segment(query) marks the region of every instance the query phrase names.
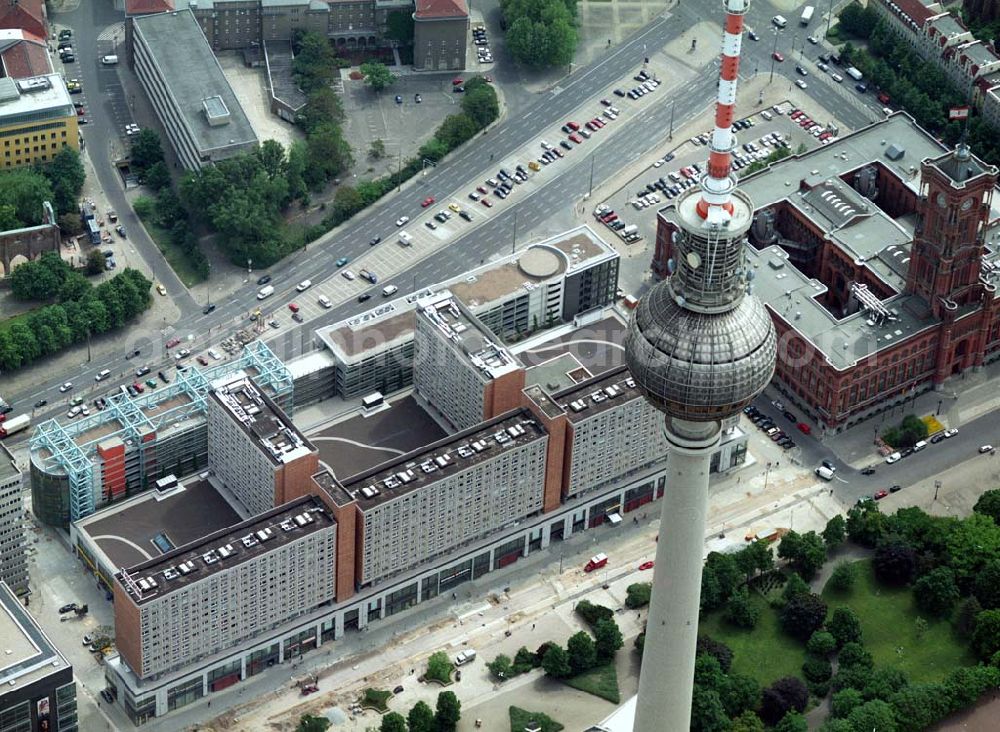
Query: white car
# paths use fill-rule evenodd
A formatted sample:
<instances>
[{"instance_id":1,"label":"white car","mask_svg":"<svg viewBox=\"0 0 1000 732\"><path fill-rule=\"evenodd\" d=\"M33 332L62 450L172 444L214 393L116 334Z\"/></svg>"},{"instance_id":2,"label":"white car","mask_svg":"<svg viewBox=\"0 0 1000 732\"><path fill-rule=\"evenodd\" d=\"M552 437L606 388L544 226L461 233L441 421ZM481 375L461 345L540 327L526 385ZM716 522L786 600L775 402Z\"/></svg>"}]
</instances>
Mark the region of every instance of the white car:
<instances>
[{"instance_id":1,"label":"white car","mask_svg":"<svg viewBox=\"0 0 1000 732\"><path fill-rule=\"evenodd\" d=\"M979 453L982 454L993 451L993 446L989 444L985 444L987 445L982 445L979 449Z\"/></svg>"},{"instance_id":2,"label":"white car","mask_svg":"<svg viewBox=\"0 0 1000 732\"><path fill-rule=\"evenodd\" d=\"M349 281L353 281L355 279L355 275L352 271L348 270L343 270L341 273L343 277Z\"/></svg>"},{"instance_id":3,"label":"white car","mask_svg":"<svg viewBox=\"0 0 1000 732\"><path fill-rule=\"evenodd\" d=\"M893 464L901 459L901 454L898 452L893 452L884 459L887 464Z\"/></svg>"},{"instance_id":4,"label":"white car","mask_svg":"<svg viewBox=\"0 0 1000 732\"><path fill-rule=\"evenodd\" d=\"M191 350L183 348L175 354L175 361L179 361L185 358L191 354Z\"/></svg>"},{"instance_id":5,"label":"white car","mask_svg":"<svg viewBox=\"0 0 1000 732\"><path fill-rule=\"evenodd\" d=\"M63 393L67 392L73 388L72 382L67 382L59 387L59 392Z\"/></svg>"},{"instance_id":6,"label":"white car","mask_svg":"<svg viewBox=\"0 0 1000 732\"><path fill-rule=\"evenodd\" d=\"M311 280L302 280L296 287L297 292L302 292L312 286Z\"/></svg>"},{"instance_id":7,"label":"white car","mask_svg":"<svg viewBox=\"0 0 1000 732\"><path fill-rule=\"evenodd\" d=\"M67 413L67 418L73 419L80 414L82 410L82 406L73 406Z\"/></svg>"},{"instance_id":8,"label":"white car","mask_svg":"<svg viewBox=\"0 0 1000 732\"><path fill-rule=\"evenodd\" d=\"M802 89L806 89L807 88L807 84L804 80L800 79L796 79L795 81L795 85L800 88Z\"/></svg>"},{"instance_id":9,"label":"white car","mask_svg":"<svg viewBox=\"0 0 1000 732\"><path fill-rule=\"evenodd\" d=\"M396 220L395 224L398 228L402 226L409 222L409 217L405 215Z\"/></svg>"},{"instance_id":10,"label":"white car","mask_svg":"<svg viewBox=\"0 0 1000 732\"><path fill-rule=\"evenodd\" d=\"M810 43L815 45L819 43L819 41L818 37L811 35L807 37L807 39Z\"/></svg>"},{"instance_id":11,"label":"white car","mask_svg":"<svg viewBox=\"0 0 1000 732\"><path fill-rule=\"evenodd\" d=\"M658 168L662 166L665 162L661 159L659 159L655 161L652 165L654 168Z\"/></svg>"},{"instance_id":12,"label":"white car","mask_svg":"<svg viewBox=\"0 0 1000 732\"><path fill-rule=\"evenodd\" d=\"M947 438L953 437L954 435L958 434L958 428L951 428L944 431L944 437Z\"/></svg>"},{"instance_id":13,"label":"white car","mask_svg":"<svg viewBox=\"0 0 1000 732\"><path fill-rule=\"evenodd\" d=\"M207 354L214 360L219 360L222 358L220 353L213 349L208 349Z\"/></svg>"}]
</instances>

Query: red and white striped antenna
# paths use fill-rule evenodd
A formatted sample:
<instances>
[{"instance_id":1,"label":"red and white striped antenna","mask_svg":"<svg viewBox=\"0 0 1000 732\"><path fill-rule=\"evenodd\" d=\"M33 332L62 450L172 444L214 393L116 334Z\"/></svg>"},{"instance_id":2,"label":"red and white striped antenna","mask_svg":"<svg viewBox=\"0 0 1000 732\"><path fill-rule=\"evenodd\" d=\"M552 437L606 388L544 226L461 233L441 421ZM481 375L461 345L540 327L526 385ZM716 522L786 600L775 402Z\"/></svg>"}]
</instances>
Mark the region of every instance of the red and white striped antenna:
<instances>
[{"instance_id":1,"label":"red and white striped antenna","mask_svg":"<svg viewBox=\"0 0 1000 732\"><path fill-rule=\"evenodd\" d=\"M731 171L732 155L736 143L732 128L736 98L744 17L749 7L750 0L723 0L726 13L714 129L710 141L710 151L706 174L701 179L701 196L696 209L699 216L711 225L724 225L731 217L733 209L731 193L737 187Z\"/></svg>"}]
</instances>

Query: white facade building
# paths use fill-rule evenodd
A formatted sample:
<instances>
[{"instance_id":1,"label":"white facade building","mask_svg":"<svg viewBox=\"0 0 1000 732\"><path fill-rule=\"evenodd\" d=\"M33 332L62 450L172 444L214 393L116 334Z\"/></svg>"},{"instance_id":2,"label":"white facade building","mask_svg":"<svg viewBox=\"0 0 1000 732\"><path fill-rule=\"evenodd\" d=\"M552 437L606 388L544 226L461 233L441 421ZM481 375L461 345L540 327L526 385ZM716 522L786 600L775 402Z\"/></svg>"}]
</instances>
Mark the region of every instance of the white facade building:
<instances>
[{"instance_id":1,"label":"white facade building","mask_svg":"<svg viewBox=\"0 0 1000 732\"><path fill-rule=\"evenodd\" d=\"M0 444L0 579L16 592L25 591L28 586L28 574L24 542L25 530L23 525L24 513L22 494L23 473L17 466L16 462L6 447Z\"/></svg>"}]
</instances>

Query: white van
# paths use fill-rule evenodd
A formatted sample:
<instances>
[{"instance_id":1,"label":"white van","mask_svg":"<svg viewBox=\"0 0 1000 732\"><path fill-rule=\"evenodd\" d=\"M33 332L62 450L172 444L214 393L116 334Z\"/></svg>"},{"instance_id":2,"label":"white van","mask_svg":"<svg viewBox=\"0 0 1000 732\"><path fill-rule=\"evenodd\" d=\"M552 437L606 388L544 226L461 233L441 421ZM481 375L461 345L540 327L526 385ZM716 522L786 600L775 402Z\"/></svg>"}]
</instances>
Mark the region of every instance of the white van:
<instances>
[{"instance_id":1,"label":"white van","mask_svg":"<svg viewBox=\"0 0 1000 732\"><path fill-rule=\"evenodd\" d=\"M390 297L398 291L398 287L394 285L389 285L382 289L382 293L383 297Z\"/></svg>"},{"instance_id":2,"label":"white van","mask_svg":"<svg viewBox=\"0 0 1000 732\"><path fill-rule=\"evenodd\" d=\"M409 246L412 245L412 236L405 231L400 231L398 237L399 243L405 246Z\"/></svg>"},{"instance_id":3,"label":"white van","mask_svg":"<svg viewBox=\"0 0 1000 732\"><path fill-rule=\"evenodd\" d=\"M116 65L118 62L118 55L106 55L101 58L101 63L104 65Z\"/></svg>"},{"instance_id":4,"label":"white van","mask_svg":"<svg viewBox=\"0 0 1000 732\"><path fill-rule=\"evenodd\" d=\"M267 285L260 290L257 295L257 300L263 300L270 296L274 293L275 289L273 285Z\"/></svg>"},{"instance_id":5,"label":"white van","mask_svg":"<svg viewBox=\"0 0 1000 732\"><path fill-rule=\"evenodd\" d=\"M852 66L845 68L845 73L856 81L861 81L864 75L859 70Z\"/></svg>"},{"instance_id":6,"label":"white van","mask_svg":"<svg viewBox=\"0 0 1000 732\"><path fill-rule=\"evenodd\" d=\"M824 480L829 481L834 477L834 471L833 471L825 466L821 466L814 469L817 476Z\"/></svg>"},{"instance_id":7,"label":"white van","mask_svg":"<svg viewBox=\"0 0 1000 732\"><path fill-rule=\"evenodd\" d=\"M95 381L98 382L102 381L110 377L111 373L109 369L104 369L98 373L95 377Z\"/></svg>"},{"instance_id":8,"label":"white van","mask_svg":"<svg viewBox=\"0 0 1000 732\"><path fill-rule=\"evenodd\" d=\"M324 295L320 295L318 298L318 303L323 307L327 309L332 308L332 303L329 298Z\"/></svg>"},{"instance_id":9,"label":"white van","mask_svg":"<svg viewBox=\"0 0 1000 732\"><path fill-rule=\"evenodd\" d=\"M622 228L621 234L625 236L638 232L638 226L634 224L625 226L623 230Z\"/></svg>"},{"instance_id":10,"label":"white van","mask_svg":"<svg viewBox=\"0 0 1000 732\"><path fill-rule=\"evenodd\" d=\"M779 15L774 15L771 20L772 24L773 24L779 28L785 28L787 24L787 20L783 16Z\"/></svg>"},{"instance_id":11,"label":"white van","mask_svg":"<svg viewBox=\"0 0 1000 732\"><path fill-rule=\"evenodd\" d=\"M913 447L913 451L916 452L924 449L928 446L928 442L924 440L919 440L921 441L916 442Z\"/></svg>"},{"instance_id":12,"label":"white van","mask_svg":"<svg viewBox=\"0 0 1000 732\"><path fill-rule=\"evenodd\" d=\"M455 665L460 666L466 664L475 660L477 654L475 650L471 649L460 651L455 658Z\"/></svg>"},{"instance_id":13,"label":"white van","mask_svg":"<svg viewBox=\"0 0 1000 732\"><path fill-rule=\"evenodd\" d=\"M771 121L773 118L773 114L767 110L763 110L760 114L761 114L761 117L767 121Z\"/></svg>"}]
</instances>

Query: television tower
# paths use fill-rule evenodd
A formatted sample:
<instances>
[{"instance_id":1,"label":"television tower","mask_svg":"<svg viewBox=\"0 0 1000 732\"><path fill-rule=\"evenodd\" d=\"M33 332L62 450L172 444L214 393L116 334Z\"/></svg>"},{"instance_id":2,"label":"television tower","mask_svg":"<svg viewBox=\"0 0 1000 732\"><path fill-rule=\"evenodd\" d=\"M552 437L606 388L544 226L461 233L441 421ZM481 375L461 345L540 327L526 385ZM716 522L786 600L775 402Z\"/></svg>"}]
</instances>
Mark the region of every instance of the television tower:
<instances>
[{"instance_id":1,"label":"television tower","mask_svg":"<svg viewBox=\"0 0 1000 732\"><path fill-rule=\"evenodd\" d=\"M752 273L746 270L745 244L754 208L748 196L738 189L730 164L736 143L732 130L744 16L750 0L723 0L726 15L715 119L707 168L699 183L675 201L678 230L673 236L667 278L652 288L635 309L625 342L627 363L638 386L652 405L665 414L665 435L670 445L650 609L648 617L634 728L635 732L686 732L690 725L711 455L719 444L723 420L737 414L769 383L775 368L776 338L772 321L760 301L750 295Z\"/></svg>"}]
</instances>

